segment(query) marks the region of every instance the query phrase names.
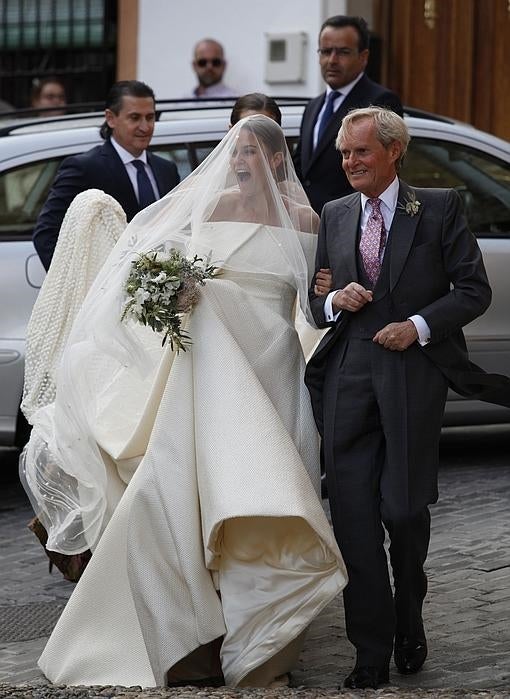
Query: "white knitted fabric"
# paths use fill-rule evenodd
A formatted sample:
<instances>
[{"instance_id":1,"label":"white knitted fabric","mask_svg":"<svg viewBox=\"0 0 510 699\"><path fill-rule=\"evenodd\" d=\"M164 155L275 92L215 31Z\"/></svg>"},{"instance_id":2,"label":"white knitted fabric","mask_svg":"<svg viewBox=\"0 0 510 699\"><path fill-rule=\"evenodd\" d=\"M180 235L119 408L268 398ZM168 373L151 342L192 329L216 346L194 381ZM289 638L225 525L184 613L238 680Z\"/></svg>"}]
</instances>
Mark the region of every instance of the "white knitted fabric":
<instances>
[{"instance_id":1,"label":"white knitted fabric","mask_svg":"<svg viewBox=\"0 0 510 699\"><path fill-rule=\"evenodd\" d=\"M69 207L62 224L51 265L34 306L27 330L25 362L25 380L21 408L28 421L37 409L51 403L55 398L55 373L74 319L93 281L127 224L125 213L119 203L109 195L97 189L91 189L78 194Z\"/></svg>"}]
</instances>

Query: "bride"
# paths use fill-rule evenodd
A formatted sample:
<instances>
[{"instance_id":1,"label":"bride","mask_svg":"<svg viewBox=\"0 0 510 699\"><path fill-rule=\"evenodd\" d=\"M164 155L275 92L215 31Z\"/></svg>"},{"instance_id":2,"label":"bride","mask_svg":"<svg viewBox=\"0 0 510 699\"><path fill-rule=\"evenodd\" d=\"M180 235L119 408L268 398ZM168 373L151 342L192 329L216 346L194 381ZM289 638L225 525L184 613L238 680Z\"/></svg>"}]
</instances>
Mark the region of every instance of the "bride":
<instances>
[{"instance_id":1,"label":"bride","mask_svg":"<svg viewBox=\"0 0 510 699\"><path fill-rule=\"evenodd\" d=\"M317 436L303 380L304 361L294 323L296 300L306 314L308 280L314 262L317 222L296 177L280 126L265 116L255 115L238 122L208 158L175 190L136 216L120 238L92 286L75 321L58 370L56 401L33 414L33 433L21 459L21 473L35 509L49 533L48 548L72 555L92 547L94 554L54 630L38 663L46 676L55 683L154 686L222 674L227 685L267 686L295 664L308 624L346 585L345 567L318 497L320 479ZM134 260L147 251L166 253L173 249L206 259L222 270L202 287L199 302L185 320L192 347L177 353L155 332L121 316L126 302L125 284ZM282 195L278 182L291 183L285 189Z\"/></svg>"}]
</instances>

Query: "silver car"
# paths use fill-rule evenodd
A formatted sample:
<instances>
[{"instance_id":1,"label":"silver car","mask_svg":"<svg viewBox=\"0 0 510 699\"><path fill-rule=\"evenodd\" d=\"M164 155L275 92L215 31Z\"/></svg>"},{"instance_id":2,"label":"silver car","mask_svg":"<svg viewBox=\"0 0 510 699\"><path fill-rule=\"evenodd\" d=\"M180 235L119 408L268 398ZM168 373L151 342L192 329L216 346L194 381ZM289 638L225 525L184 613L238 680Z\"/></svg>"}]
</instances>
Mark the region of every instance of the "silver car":
<instances>
[{"instance_id":1,"label":"silver car","mask_svg":"<svg viewBox=\"0 0 510 699\"><path fill-rule=\"evenodd\" d=\"M27 430L19 411L22 388L25 331L36 296L44 278L44 271L31 242L31 233L61 160L67 156L85 151L100 142L98 127L102 121L102 114L66 117L29 124L22 121L0 124L0 345L0 447L24 442ZM470 126L447 119L409 112L405 118L413 137L401 176L411 185L426 187L454 187L462 197L470 226L478 237L493 290L493 302L486 314L466 327L465 331L473 361L493 372L510 374L510 321L506 305L510 300L510 283L508 277L510 266L510 144ZM158 154L172 159L177 165L182 179L200 163L224 135L228 127L230 109L223 106L209 106L191 110L162 104L151 147ZM448 397L445 425L453 425L510 422L510 410L476 401L467 401L452 393ZM298 136L304 104L290 104L282 107L284 132L292 149Z\"/></svg>"}]
</instances>

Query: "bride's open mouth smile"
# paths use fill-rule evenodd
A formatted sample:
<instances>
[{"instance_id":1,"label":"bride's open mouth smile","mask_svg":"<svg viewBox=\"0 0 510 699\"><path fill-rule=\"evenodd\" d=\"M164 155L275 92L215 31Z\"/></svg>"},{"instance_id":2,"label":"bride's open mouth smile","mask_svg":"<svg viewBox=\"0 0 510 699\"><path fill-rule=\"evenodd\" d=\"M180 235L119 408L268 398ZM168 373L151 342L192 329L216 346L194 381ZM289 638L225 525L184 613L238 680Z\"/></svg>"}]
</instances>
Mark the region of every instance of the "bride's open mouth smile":
<instances>
[{"instance_id":1,"label":"bride's open mouth smile","mask_svg":"<svg viewBox=\"0 0 510 699\"><path fill-rule=\"evenodd\" d=\"M245 182L249 179L250 179L251 175L250 171L245 169L240 169L242 170L236 170L236 176L239 182Z\"/></svg>"}]
</instances>

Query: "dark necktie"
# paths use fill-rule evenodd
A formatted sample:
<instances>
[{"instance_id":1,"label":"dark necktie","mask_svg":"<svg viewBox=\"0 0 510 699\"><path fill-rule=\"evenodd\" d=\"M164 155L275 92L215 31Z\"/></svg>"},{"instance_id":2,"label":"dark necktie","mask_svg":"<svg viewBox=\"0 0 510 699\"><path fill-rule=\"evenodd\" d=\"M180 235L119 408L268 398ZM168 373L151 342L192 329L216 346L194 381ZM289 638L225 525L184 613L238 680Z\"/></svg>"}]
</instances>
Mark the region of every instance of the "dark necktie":
<instances>
[{"instance_id":1,"label":"dark necktie","mask_svg":"<svg viewBox=\"0 0 510 699\"><path fill-rule=\"evenodd\" d=\"M317 144L319 143L324 132L334 112L334 101L341 93L337 91L331 91L326 100L326 104L322 116L320 120L318 133L317 138Z\"/></svg>"},{"instance_id":2,"label":"dark necktie","mask_svg":"<svg viewBox=\"0 0 510 699\"><path fill-rule=\"evenodd\" d=\"M156 201L156 199L152 185L146 171L144 163L140 160L133 160L132 163L137 170L138 199L141 210L142 209L148 206Z\"/></svg>"},{"instance_id":3,"label":"dark necktie","mask_svg":"<svg viewBox=\"0 0 510 699\"><path fill-rule=\"evenodd\" d=\"M366 273L371 282L375 286L380 273L382 252L384 248L386 240L386 234L384 226L384 221L380 210L381 200L377 198L367 200L371 207L371 212L360 239L359 247Z\"/></svg>"}]
</instances>

